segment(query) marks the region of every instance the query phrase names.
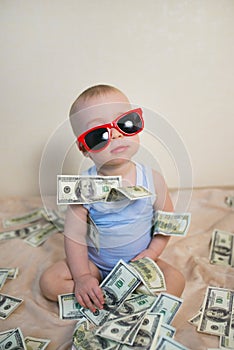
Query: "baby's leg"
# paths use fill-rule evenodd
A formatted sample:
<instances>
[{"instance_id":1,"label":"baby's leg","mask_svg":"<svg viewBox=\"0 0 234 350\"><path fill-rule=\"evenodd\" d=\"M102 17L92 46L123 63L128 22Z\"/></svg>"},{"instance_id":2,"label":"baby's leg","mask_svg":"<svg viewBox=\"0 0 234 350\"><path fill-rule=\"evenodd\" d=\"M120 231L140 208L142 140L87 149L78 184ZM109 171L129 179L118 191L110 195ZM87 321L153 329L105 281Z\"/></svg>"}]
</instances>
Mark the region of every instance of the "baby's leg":
<instances>
[{"instance_id":1,"label":"baby's leg","mask_svg":"<svg viewBox=\"0 0 234 350\"><path fill-rule=\"evenodd\" d=\"M59 294L74 293L74 282L69 268L65 259L57 262L45 271L40 278L40 287L43 295L48 299L53 301L57 301L57 297ZM91 273L100 280L100 274L98 268L90 261L89 261Z\"/></svg>"},{"instance_id":2,"label":"baby's leg","mask_svg":"<svg viewBox=\"0 0 234 350\"><path fill-rule=\"evenodd\" d=\"M167 293L180 297L184 289L185 285L185 279L181 272L159 258L156 262L162 271L164 275L166 283L167 290L166 291Z\"/></svg>"}]
</instances>

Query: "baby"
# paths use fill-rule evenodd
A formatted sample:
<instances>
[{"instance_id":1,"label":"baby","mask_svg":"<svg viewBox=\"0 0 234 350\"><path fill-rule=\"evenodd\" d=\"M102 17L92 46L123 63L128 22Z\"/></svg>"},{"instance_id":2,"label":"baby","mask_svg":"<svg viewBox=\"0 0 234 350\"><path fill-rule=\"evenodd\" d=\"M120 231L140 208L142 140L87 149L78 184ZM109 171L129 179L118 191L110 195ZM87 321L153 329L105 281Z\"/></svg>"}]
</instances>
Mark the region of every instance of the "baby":
<instances>
[{"instance_id":1,"label":"baby","mask_svg":"<svg viewBox=\"0 0 234 350\"><path fill-rule=\"evenodd\" d=\"M166 246L170 237L152 231L152 224L155 211L159 210L168 211L173 211L173 206L164 179L159 173L144 165L133 162L132 158L137 152L140 146L139 133L144 129L144 121L141 107L133 110L127 97L117 88L107 85L97 85L86 90L76 99L71 108L70 115L71 125L76 136L79 149L85 157L89 157L95 164L86 171L86 175L117 176L122 176L122 186L129 186L140 185L146 187L154 196L131 201L102 202L80 205L71 205L67 211L64 230L66 259L57 262L43 273L40 280L41 289L44 296L51 300L57 300L57 295L74 292L80 305L94 312L96 308L103 309L104 297L99 285L120 259L127 262L137 260L144 257L148 257L154 260L164 273L168 293L178 296L182 294L185 283L183 275L177 269L159 258ZM92 218L98 229L100 237L100 250L96 250L87 237L88 215Z\"/></svg>"}]
</instances>

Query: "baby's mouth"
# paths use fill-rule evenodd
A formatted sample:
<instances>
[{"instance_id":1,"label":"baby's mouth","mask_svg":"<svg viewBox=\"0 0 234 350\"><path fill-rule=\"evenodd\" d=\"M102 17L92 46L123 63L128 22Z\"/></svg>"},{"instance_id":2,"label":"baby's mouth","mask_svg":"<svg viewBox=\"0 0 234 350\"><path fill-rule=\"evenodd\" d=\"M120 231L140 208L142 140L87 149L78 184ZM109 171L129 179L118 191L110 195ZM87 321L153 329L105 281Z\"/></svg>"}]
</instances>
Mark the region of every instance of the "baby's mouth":
<instances>
[{"instance_id":1,"label":"baby's mouth","mask_svg":"<svg viewBox=\"0 0 234 350\"><path fill-rule=\"evenodd\" d=\"M111 153L114 154L118 154L124 152L128 149L128 146L126 145L120 145L116 147L111 150Z\"/></svg>"}]
</instances>

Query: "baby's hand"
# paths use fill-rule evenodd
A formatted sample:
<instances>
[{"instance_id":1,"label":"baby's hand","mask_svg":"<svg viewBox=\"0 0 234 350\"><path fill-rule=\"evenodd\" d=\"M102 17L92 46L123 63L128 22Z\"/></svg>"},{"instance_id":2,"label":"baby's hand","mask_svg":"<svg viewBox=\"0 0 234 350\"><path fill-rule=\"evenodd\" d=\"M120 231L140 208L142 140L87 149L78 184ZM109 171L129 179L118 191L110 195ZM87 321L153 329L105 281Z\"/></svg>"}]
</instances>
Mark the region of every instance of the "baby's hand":
<instances>
[{"instance_id":1,"label":"baby's hand","mask_svg":"<svg viewBox=\"0 0 234 350\"><path fill-rule=\"evenodd\" d=\"M157 256L156 252L152 249L149 248L144 250L143 251L133 258L131 261L135 261L145 257L148 257L155 261L156 261L158 257Z\"/></svg>"},{"instance_id":2,"label":"baby's hand","mask_svg":"<svg viewBox=\"0 0 234 350\"><path fill-rule=\"evenodd\" d=\"M77 300L82 307L90 309L93 312L95 312L97 308L102 309L103 308L104 300L103 294L101 289L99 286L99 282L95 277L90 274L86 274L82 276L75 283L75 293Z\"/></svg>"}]
</instances>

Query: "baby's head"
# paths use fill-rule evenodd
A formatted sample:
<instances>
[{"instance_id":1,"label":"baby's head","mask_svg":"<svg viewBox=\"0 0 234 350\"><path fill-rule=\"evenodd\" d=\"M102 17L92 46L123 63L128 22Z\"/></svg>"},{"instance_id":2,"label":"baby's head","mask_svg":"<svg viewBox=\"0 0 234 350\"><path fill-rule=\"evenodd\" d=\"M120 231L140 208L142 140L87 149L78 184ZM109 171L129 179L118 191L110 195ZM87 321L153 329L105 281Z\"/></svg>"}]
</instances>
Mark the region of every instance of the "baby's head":
<instances>
[{"instance_id":1,"label":"baby's head","mask_svg":"<svg viewBox=\"0 0 234 350\"><path fill-rule=\"evenodd\" d=\"M95 163L100 165L104 162L108 162L112 159L129 159L135 154L139 146L139 139L138 134L143 128L143 122L141 109L132 110L131 104L125 94L115 87L107 85L97 85L89 88L80 94L71 106L70 115L70 119L73 131L78 140L78 146L85 156L89 156ZM89 132L87 136L87 130Z\"/></svg>"},{"instance_id":2,"label":"baby's head","mask_svg":"<svg viewBox=\"0 0 234 350\"><path fill-rule=\"evenodd\" d=\"M78 137L83 131L81 123L82 119L86 119L92 115L99 115L104 113L109 110L110 114L112 112L115 106L118 110L121 104L126 108L131 108L130 103L126 95L120 91L120 90L113 86L100 84L90 87L82 92L76 99L73 103L71 107L69 115L74 134Z\"/></svg>"}]
</instances>

